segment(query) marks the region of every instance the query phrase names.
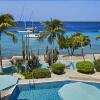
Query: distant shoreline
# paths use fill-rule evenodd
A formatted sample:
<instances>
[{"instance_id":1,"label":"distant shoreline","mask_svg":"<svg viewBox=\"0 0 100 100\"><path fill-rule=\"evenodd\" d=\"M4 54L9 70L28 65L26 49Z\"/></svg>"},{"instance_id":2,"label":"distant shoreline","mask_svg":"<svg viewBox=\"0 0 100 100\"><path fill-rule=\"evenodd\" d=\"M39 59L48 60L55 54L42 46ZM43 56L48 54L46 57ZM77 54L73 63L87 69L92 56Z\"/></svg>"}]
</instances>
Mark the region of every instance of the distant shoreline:
<instances>
[{"instance_id":1,"label":"distant shoreline","mask_svg":"<svg viewBox=\"0 0 100 100\"><path fill-rule=\"evenodd\" d=\"M93 20L95 21L91 21L85 20L87 21L61 21L64 22L96 22L100 23L100 21L97 21ZM23 21L18 20L15 22L46 22L44 21L33 21L31 20L32 21L25 20L27 21L23 20Z\"/></svg>"},{"instance_id":2,"label":"distant shoreline","mask_svg":"<svg viewBox=\"0 0 100 100\"><path fill-rule=\"evenodd\" d=\"M5 57L7 56L3 57L3 60L10 59L14 57L22 57L22 55L15 55L11 57ZM73 57L80 57L78 56L82 57L82 55L80 54L74 54ZM69 55L65 53L66 54L59 54L59 56L65 56L69 57ZM88 55L93 55L93 53L88 53L84 54L85 56ZM40 54L35 56L41 56L39 57L44 56L44 54ZM100 53L94 53L94 55L100 55Z\"/></svg>"}]
</instances>

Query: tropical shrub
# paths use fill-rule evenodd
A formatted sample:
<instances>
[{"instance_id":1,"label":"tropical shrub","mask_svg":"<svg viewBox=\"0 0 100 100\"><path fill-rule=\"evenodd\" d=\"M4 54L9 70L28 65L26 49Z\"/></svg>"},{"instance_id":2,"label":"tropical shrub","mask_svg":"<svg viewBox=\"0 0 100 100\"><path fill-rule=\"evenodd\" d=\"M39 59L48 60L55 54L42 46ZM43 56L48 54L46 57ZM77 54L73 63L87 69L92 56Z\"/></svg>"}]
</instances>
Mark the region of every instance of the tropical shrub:
<instances>
[{"instance_id":1,"label":"tropical shrub","mask_svg":"<svg viewBox=\"0 0 100 100\"><path fill-rule=\"evenodd\" d=\"M32 72L23 72L25 73L21 73L24 75L25 79L32 79L33 77Z\"/></svg>"},{"instance_id":2,"label":"tropical shrub","mask_svg":"<svg viewBox=\"0 0 100 100\"><path fill-rule=\"evenodd\" d=\"M17 59L15 65L14 65L18 73L20 73L21 72L23 60L21 59Z\"/></svg>"},{"instance_id":3,"label":"tropical shrub","mask_svg":"<svg viewBox=\"0 0 100 100\"><path fill-rule=\"evenodd\" d=\"M15 67L17 72L20 73L22 68L22 64L24 60L22 59L24 58L13 58L15 59L11 59L10 61L13 67L14 66Z\"/></svg>"},{"instance_id":4,"label":"tropical shrub","mask_svg":"<svg viewBox=\"0 0 100 100\"><path fill-rule=\"evenodd\" d=\"M0 72L0 75L5 75L5 73L4 72Z\"/></svg>"},{"instance_id":5,"label":"tropical shrub","mask_svg":"<svg viewBox=\"0 0 100 100\"><path fill-rule=\"evenodd\" d=\"M36 79L41 78L50 78L51 76L51 71L50 73L49 69L43 68L35 68L37 69L33 69L33 78L38 78Z\"/></svg>"},{"instance_id":6,"label":"tropical shrub","mask_svg":"<svg viewBox=\"0 0 100 100\"><path fill-rule=\"evenodd\" d=\"M86 61L81 61L76 64L77 70L79 72L87 74L94 73L94 64L92 62Z\"/></svg>"},{"instance_id":7,"label":"tropical shrub","mask_svg":"<svg viewBox=\"0 0 100 100\"><path fill-rule=\"evenodd\" d=\"M53 64L52 67L52 72L56 74L63 74L64 72L64 70L65 66L63 64L59 63L55 64Z\"/></svg>"},{"instance_id":8,"label":"tropical shrub","mask_svg":"<svg viewBox=\"0 0 100 100\"><path fill-rule=\"evenodd\" d=\"M33 55L32 54L32 59L29 59L28 62L28 66L30 67L31 71L38 66L39 62L39 60L37 56Z\"/></svg>"},{"instance_id":9,"label":"tropical shrub","mask_svg":"<svg viewBox=\"0 0 100 100\"><path fill-rule=\"evenodd\" d=\"M100 72L100 59L98 59L94 62L94 66L97 72Z\"/></svg>"},{"instance_id":10,"label":"tropical shrub","mask_svg":"<svg viewBox=\"0 0 100 100\"><path fill-rule=\"evenodd\" d=\"M50 66L52 63L52 56L53 58L53 63L55 63L58 59L58 55L59 53L57 49L56 48L53 52L53 57L52 54L52 50L48 50L47 54L45 58L45 60Z\"/></svg>"}]
</instances>

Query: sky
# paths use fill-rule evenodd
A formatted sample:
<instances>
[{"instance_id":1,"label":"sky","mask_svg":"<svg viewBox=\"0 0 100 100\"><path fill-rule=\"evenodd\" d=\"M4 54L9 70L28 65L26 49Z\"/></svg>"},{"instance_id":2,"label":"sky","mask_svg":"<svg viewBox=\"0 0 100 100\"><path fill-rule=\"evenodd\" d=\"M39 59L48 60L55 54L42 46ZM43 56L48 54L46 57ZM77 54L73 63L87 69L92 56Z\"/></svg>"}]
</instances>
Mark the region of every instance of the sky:
<instances>
[{"instance_id":1,"label":"sky","mask_svg":"<svg viewBox=\"0 0 100 100\"><path fill-rule=\"evenodd\" d=\"M0 0L0 14L9 13L13 14L15 18L15 20L25 20L29 21L27 20L42 21L49 20L51 18L55 18L59 19L63 21L100 21L100 0Z\"/></svg>"}]
</instances>

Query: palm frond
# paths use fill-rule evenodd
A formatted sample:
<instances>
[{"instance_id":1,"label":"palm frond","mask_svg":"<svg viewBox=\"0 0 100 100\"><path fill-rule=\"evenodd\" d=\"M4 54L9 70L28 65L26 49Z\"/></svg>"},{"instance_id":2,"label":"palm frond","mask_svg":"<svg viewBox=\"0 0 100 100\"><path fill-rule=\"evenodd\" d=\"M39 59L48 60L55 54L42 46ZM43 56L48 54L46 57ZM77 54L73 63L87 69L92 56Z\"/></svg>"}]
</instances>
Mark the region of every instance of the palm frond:
<instances>
[{"instance_id":1,"label":"palm frond","mask_svg":"<svg viewBox=\"0 0 100 100\"><path fill-rule=\"evenodd\" d=\"M65 33L63 29L59 27L57 27L54 29L54 34L55 32L58 33L64 34Z\"/></svg>"},{"instance_id":2,"label":"palm frond","mask_svg":"<svg viewBox=\"0 0 100 100\"><path fill-rule=\"evenodd\" d=\"M5 15L1 15L0 18L0 30L1 32L9 28L17 26L16 25L16 24L14 20L14 17L12 15L8 14L3 14Z\"/></svg>"},{"instance_id":3,"label":"palm frond","mask_svg":"<svg viewBox=\"0 0 100 100\"><path fill-rule=\"evenodd\" d=\"M14 17L10 14L4 14L0 16L0 23L5 22L13 21L14 19Z\"/></svg>"},{"instance_id":4,"label":"palm frond","mask_svg":"<svg viewBox=\"0 0 100 100\"><path fill-rule=\"evenodd\" d=\"M54 38L52 38L52 35L49 35L48 40L49 43L52 44Z\"/></svg>"},{"instance_id":5,"label":"palm frond","mask_svg":"<svg viewBox=\"0 0 100 100\"><path fill-rule=\"evenodd\" d=\"M9 31L5 32L5 34L9 36L13 36L15 34L12 32L7 32Z\"/></svg>"},{"instance_id":6,"label":"palm frond","mask_svg":"<svg viewBox=\"0 0 100 100\"><path fill-rule=\"evenodd\" d=\"M8 23L1 23L0 26L0 31L3 31L11 27L11 26L13 26Z\"/></svg>"},{"instance_id":7,"label":"palm frond","mask_svg":"<svg viewBox=\"0 0 100 100\"><path fill-rule=\"evenodd\" d=\"M16 36L13 32L5 32L6 35L11 36L14 43L17 43L18 40Z\"/></svg>"}]
</instances>

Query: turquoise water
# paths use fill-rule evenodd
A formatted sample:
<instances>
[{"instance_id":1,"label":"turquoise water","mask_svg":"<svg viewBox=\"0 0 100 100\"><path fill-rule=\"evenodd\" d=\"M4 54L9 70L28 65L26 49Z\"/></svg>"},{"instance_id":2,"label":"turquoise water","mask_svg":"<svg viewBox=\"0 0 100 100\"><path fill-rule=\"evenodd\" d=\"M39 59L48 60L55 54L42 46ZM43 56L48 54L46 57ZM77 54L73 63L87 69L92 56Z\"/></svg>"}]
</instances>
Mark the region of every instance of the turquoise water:
<instances>
[{"instance_id":1,"label":"turquoise water","mask_svg":"<svg viewBox=\"0 0 100 100\"><path fill-rule=\"evenodd\" d=\"M58 82L44 83L35 84L34 86L34 84L20 85L16 86L16 87L13 92L9 99L10 100L61 100L61 99L58 94L58 91L63 85L68 84L75 82L77 81L60 81L62 82ZM92 85L93 85L100 89L100 84L98 83L86 83Z\"/></svg>"},{"instance_id":2,"label":"turquoise water","mask_svg":"<svg viewBox=\"0 0 100 100\"><path fill-rule=\"evenodd\" d=\"M100 41L98 41L100 40L96 41L96 36L99 35L100 35L100 31L99 33L100 27L100 22L64 22L64 29L66 33L64 33L68 35L68 36L74 33L75 32L80 32L84 34L89 35L91 39L92 49L92 51L91 51L89 46L88 45L85 49L84 47L84 53L92 53L92 52L96 53L100 53ZM16 44L13 43L11 38L9 37L4 34L2 36L2 41L1 39L2 46L2 50L3 48L2 53L3 57L12 57L14 55L21 55L21 50L22 44L21 37L22 39L22 34L17 32L17 30L24 30L25 28L24 26L25 22L18 22L18 25L16 29L9 29L15 33L18 39L18 43ZM45 54L45 50L47 46L50 48L51 48L51 46L48 42L46 38L43 42L40 42L36 39L31 38L30 41L30 47L36 55L37 54ZM37 27L39 31L44 31L44 29L43 24L42 24L39 22L34 22L33 25L33 27ZM60 54L66 54L67 52L67 50L59 50L60 52ZM33 22L26 22L27 27L31 27L32 23ZM80 54L81 50L76 50L75 52L76 54ZM55 41L55 47L58 48L57 41Z\"/></svg>"},{"instance_id":3,"label":"turquoise water","mask_svg":"<svg viewBox=\"0 0 100 100\"><path fill-rule=\"evenodd\" d=\"M3 52L2 52L4 57L12 57L14 55L21 55L21 46L22 42L21 41L21 36L23 36L19 33L16 33L16 34L18 38L18 43L16 44L13 43L10 37L9 37L5 35L2 36ZM100 34L99 32L82 32L85 34L90 36L91 40L92 47L92 51L91 51L89 46L88 45L85 49L84 47L84 53L92 53L92 52L96 53L100 53L100 41L98 40L97 42L96 37L96 36ZM43 42L40 42L36 39L32 39L31 37L30 42L30 48L32 48L33 52L36 54L38 54L38 48L39 50L39 54L44 54L45 52L46 47L49 46L47 47L51 48L51 46L48 42L46 38ZM67 50L60 50L60 53L64 54L62 53L67 53ZM66 32L67 35L70 35L74 33L75 32ZM77 50L74 52L80 54L81 50ZM59 48L58 47L57 42L55 40L55 47Z\"/></svg>"}]
</instances>

